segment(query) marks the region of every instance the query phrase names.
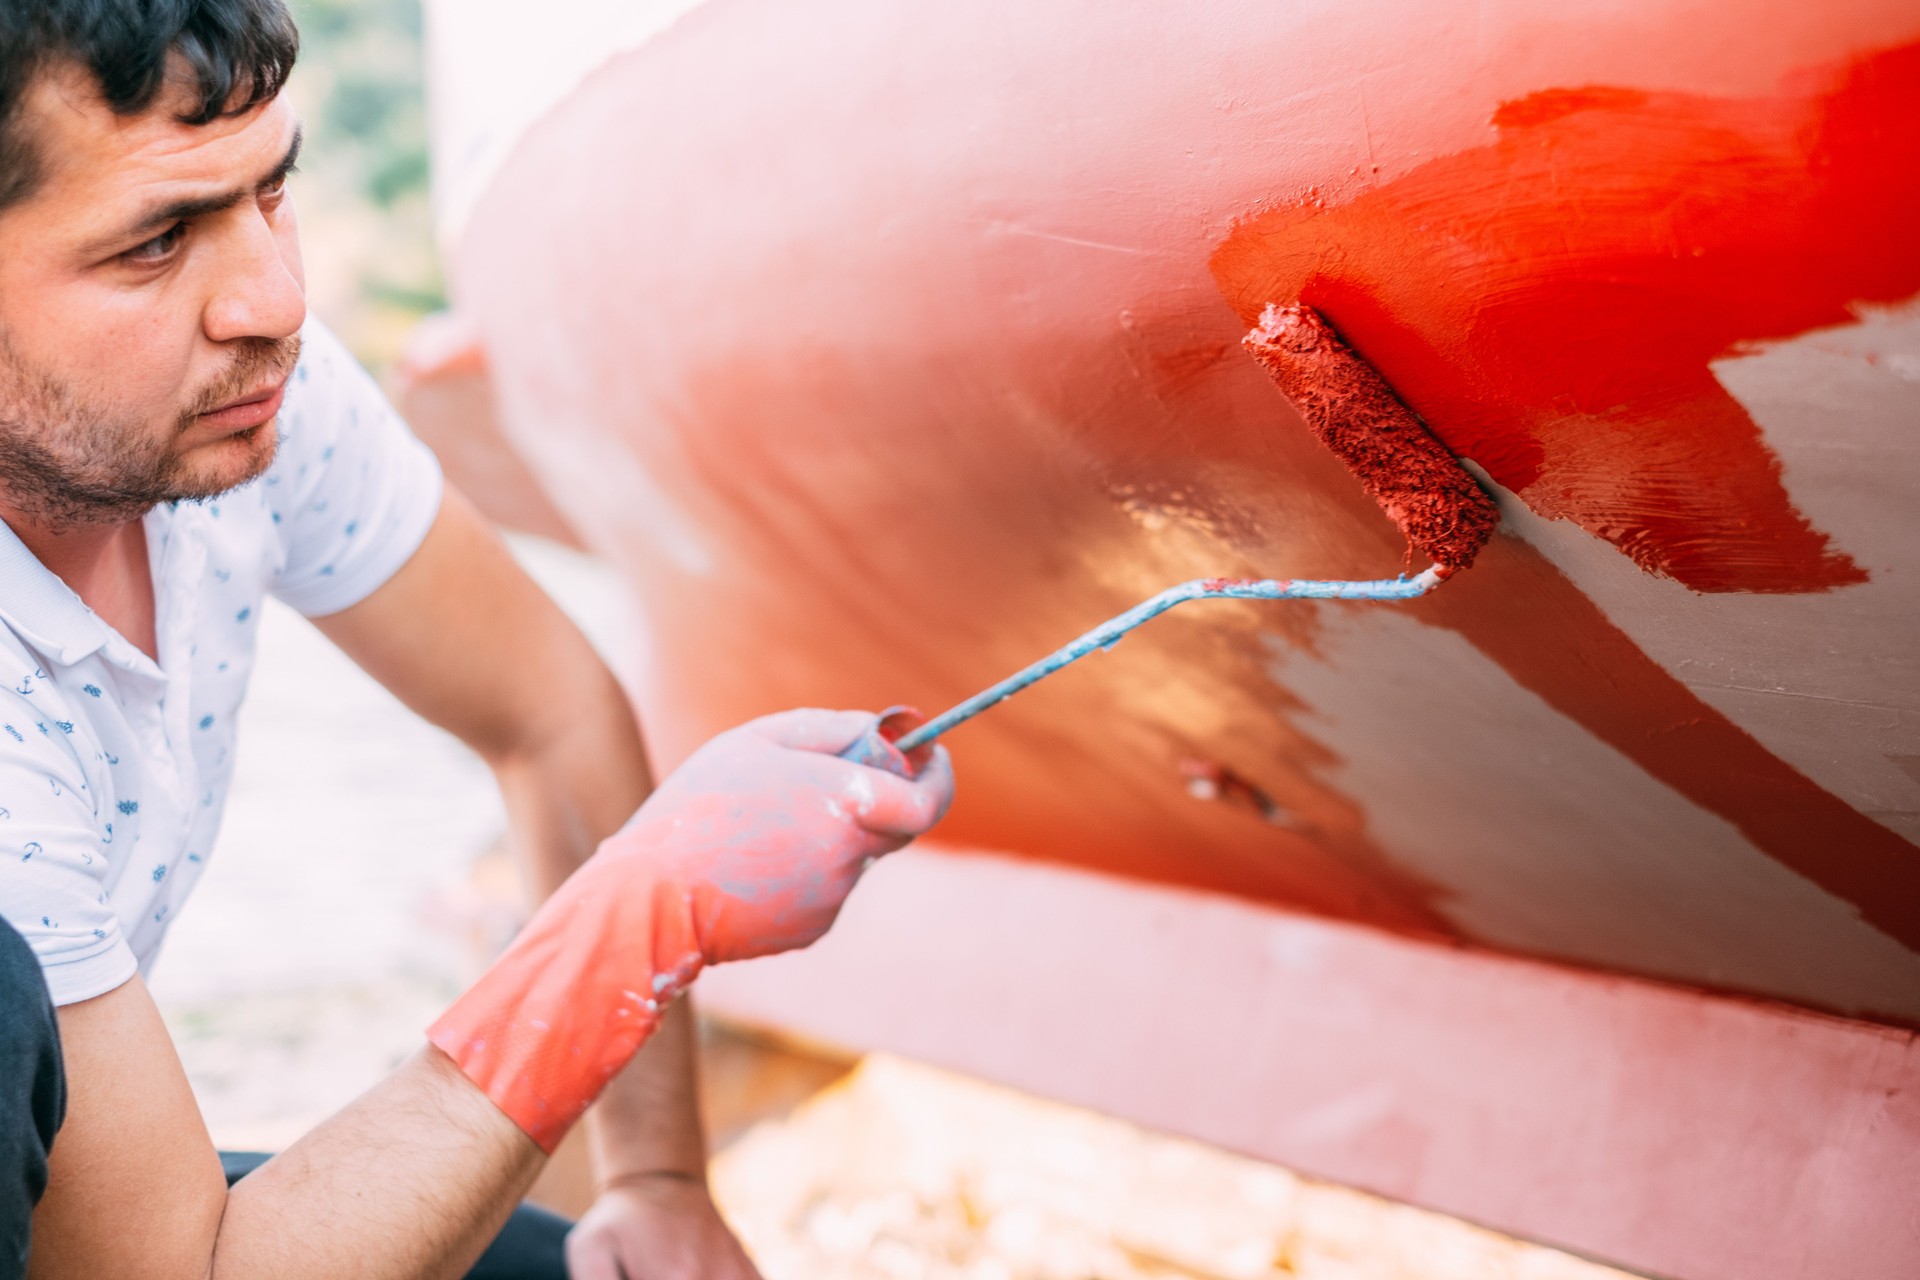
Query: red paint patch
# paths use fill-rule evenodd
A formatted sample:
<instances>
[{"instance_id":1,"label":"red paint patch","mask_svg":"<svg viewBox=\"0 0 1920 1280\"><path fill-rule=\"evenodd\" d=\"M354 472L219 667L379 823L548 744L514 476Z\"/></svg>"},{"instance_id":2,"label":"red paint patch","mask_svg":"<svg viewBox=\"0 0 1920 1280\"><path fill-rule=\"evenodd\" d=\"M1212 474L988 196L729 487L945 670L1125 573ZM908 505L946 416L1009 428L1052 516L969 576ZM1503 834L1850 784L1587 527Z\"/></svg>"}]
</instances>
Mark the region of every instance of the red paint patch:
<instances>
[{"instance_id":1,"label":"red paint patch","mask_svg":"<svg viewBox=\"0 0 1920 1280\"><path fill-rule=\"evenodd\" d=\"M1795 510L1759 429L1708 367L1751 343L1851 321L1851 303L1901 301L1920 285L1920 46L1909 46L1790 84L1778 96L1736 100L1602 87L1550 90L1502 106L1494 144L1435 161L1335 209L1311 202L1269 212L1237 227L1211 263L1221 290L1250 325L1268 303L1300 301L1322 312L1457 455L1473 459L1541 515L1572 520L1621 549L1642 567L1703 591L1812 592L1866 580L1865 572Z\"/></svg>"}]
</instances>

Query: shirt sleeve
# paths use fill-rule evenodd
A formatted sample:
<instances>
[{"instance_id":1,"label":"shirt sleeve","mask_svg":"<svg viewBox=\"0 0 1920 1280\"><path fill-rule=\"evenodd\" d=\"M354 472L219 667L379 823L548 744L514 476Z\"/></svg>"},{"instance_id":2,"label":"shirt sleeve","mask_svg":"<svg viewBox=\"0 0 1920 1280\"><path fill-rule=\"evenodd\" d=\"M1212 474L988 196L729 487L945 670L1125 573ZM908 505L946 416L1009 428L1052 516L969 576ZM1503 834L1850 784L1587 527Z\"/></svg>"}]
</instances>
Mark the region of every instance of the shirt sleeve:
<instances>
[{"instance_id":1,"label":"shirt sleeve","mask_svg":"<svg viewBox=\"0 0 1920 1280\"><path fill-rule=\"evenodd\" d=\"M443 482L437 459L410 431L368 373L323 324L310 320L304 329L302 354L280 418L280 455L273 466L281 481L272 487L272 517L283 548L282 567L272 587L273 594L308 616L327 615L357 604L392 577L420 546L439 511Z\"/></svg>"},{"instance_id":2,"label":"shirt sleeve","mask_svg":"<svg viewBox=\"0 0 1920 1280\"><path fill-rule=\"evenodd\" d=\"M84 772L64 741L40 731L41 715L10 695L0 702L0 915L26 939L40 962L55 1005L70 1004L108 992L134 976L138 965L108 898L109 865Z\"/></svg>"}]
</instances>

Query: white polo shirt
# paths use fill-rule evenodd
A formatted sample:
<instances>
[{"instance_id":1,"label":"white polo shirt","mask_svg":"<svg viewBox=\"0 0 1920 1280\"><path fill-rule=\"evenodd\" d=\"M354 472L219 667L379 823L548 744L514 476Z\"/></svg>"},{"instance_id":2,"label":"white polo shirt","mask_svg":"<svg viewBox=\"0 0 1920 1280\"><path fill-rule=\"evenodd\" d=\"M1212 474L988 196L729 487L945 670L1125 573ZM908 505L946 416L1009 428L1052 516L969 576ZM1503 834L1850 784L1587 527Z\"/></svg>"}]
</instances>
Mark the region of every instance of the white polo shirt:
<instances>
[{"instance_id":1,"label":"white polo shirt","mask_svg":"<svg viewBox=\"0 0 1920 1280\"><path fill-rule=\"evenodd\" d=\"M0 521L0 913L35 949L57 1005L97 996L148 970L168 928L201 874L221 818L234 765L236 715L253 665L260 607L269 592L311 617L333 613L358 602L391 577L419 546L439 509L442 477L432 454L411 435L370 377L330 332L311 320L281 415L279 452L266 475L218 499L161 506L143 518L156 592L157 664L97 616Z\"/></svg>"}]
</instances>

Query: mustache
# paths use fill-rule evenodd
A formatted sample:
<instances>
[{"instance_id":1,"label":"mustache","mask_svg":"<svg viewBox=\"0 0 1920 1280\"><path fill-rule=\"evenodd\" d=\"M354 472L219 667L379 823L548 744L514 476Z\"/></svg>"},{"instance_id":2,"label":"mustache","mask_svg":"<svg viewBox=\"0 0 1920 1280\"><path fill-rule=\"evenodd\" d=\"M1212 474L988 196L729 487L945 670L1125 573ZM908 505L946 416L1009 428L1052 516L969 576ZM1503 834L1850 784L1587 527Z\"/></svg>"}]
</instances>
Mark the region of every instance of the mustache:
<instances>
[{"instance_id":1,"label":"mustache","mask_svg":"<svg viewBox=\"0 0 1920 1280\"><path fill-rule=\"evenodd\" d=\"M194 397L179 419L179 430L185 432L200 415L210 412L258 389L262 383L282 381L293 372L301 350L301 340L298 333L281 339L249 338L235 340L234 363Z\"/></svg>"}]
</instances>

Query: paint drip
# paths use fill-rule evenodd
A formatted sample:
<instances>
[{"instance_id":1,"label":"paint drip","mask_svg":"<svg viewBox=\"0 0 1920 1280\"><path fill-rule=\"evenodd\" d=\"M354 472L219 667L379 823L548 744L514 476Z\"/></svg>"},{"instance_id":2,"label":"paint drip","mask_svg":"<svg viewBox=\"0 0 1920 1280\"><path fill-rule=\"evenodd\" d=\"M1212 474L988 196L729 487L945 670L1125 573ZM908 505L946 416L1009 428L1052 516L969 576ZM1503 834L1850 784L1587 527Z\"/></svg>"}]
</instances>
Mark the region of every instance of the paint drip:
<instances>
[{"instance_id":1,"label":"paint drip","mask_svg":"<svg viewBox=\"0 0 1920 1280\"><path fill-rule=\"evenodd\" d=\"M1308 307L1269 305L1242 343L1271 376L1317 438L1343 462L1414 547L1448 570L1468 567L1491 536L1499 520L1498 508L1371 366L1348 347L1319 314Z\"/></svg>"}]
</instances>

